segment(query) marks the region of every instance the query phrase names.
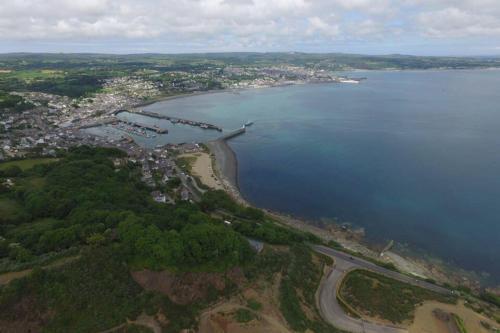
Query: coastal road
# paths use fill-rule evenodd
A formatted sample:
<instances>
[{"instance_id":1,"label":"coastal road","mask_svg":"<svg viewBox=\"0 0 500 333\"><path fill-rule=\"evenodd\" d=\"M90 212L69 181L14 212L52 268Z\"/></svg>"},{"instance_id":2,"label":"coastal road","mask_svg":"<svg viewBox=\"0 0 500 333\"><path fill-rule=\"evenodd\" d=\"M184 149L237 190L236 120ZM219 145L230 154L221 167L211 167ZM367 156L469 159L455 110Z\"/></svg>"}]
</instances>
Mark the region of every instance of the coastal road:
<instances>
[{"instance_id":1,"label":"coastal road","mask_svg":"<svg viewBox=\"0 0 500 333\"><path fill-rule=\"evenodd\" d=\"M431 290L439 293L448 294L452 294L449 290L424 281L418 280L400 273L386 269L370 262L330 248L322 246L311 246L316 251L334 258L334 266L332 270L322 282L319 288L318 296L318 300L320 312L325 320L340 329L355 333L405 333L409 331L395 326L379 324L361 319L354 318L347 315L337 300L337 291L343 279L348 272L357 269L366 269L403 282Z\"/></svg>"}]
</instances>

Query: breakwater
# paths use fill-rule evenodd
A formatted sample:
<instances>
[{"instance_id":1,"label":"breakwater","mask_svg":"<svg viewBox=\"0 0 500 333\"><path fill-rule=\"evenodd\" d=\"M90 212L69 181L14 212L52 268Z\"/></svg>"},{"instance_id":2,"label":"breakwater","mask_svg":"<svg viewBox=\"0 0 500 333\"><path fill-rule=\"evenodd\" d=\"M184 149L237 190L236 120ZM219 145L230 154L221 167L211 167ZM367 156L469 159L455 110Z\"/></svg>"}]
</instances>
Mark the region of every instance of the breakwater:
<instances>
[{"instance_id":1,"label":"breakwater","mask_svg":"<svg viewBox=\"0 0 500 333\"><path fill-rule=\"evenodd\" d=\"M224 135L217 140L220 140L225 141L245 133L246 131L246 127L244 126L236 130L230 132Z\"/></svg>"},{"instance_id":2,"label":"breakwater","mask_svg":"<svg viewBox=\"0 0 500 333\"><path fill-rule=\"evenodd\" d=\"M90 123L82 125L77 128L82 129L87 129L95 127L103 126L108 125L122 125L132 127L143 131L147 131L146 130L155 132L158 134L164 134L168 133L168 129L163 129L157 126L145 124L137 122L125 120L118 119L113 117L114 118L107 118L103 119Z\"/></svg>"},{"instance_id":3,"label":"breakwater","mask_svg":"<svg viewBox=\"0 0 500 333\"><path fill-rule=\"evenodd\" d=\"M141 110L119 110L114 113L114 115L120 114L118 113L126 112L130 113L137 114L148 117L167 120L175 124L180 123L178 124L183 124L192 126L196 126L205 129L216 130L222 132L222 128L216 125L208 123L197 121L190 120L181 118L164 115L153 112Z\"/></svg>"}]
</instances>

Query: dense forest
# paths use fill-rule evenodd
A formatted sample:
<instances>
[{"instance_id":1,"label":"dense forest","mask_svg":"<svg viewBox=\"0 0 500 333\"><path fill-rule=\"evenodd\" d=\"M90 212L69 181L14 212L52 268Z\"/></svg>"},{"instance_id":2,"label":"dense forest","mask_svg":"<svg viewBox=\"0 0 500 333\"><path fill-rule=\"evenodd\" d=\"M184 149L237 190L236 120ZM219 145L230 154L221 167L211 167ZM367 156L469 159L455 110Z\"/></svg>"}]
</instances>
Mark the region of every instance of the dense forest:
<instances>
[{"instance_id":1,"label":"dense forest","mask_svg":"<svg viewBox=\"0 0 500 333\"><path fill-rule=\"evenodd\" d=\"M208 192L199 204L185 202L174 205L158 204L151 199L147 186L140 181L140 168L132 163L116 169L111 159L124 157L124 153L118 150L82 146L71 149L49 163L40 163L24 170L14 165L0 169L0 239L0 273L30 269L32 274L0 287L0 324L5 325L16 321L19 316L27 316L23 328L39 324L49 332L65 332L69 326L73 332L94 332L112 327L147 310L153 313L160 310L169 315L175 314L180 318L166 328L167 333L194 326L197 312L222 292L213 293L202 301L186 306L172 303L168 297L143 290L131 277L129 272L145 269L178 273L189 272L225 272L235 267L243 267L248 279L264 270L280 269L267 257L257 256L245 236L275 244L289 245L318 240L314 236L280 226L269 220L260 210L239 206L222 191ZM234 224L229 226L213 213L217 211L234 217ZM5 185L8 178L11 185ZM61 268L47 269L52 266Z\"/></svg>"},{"instance_id":2,"label":"dense forest","mask_svg":"<svg viewBox=\"0 0 500 333\"><path fill-rule=\"evenodd\" d=\"M57 162L39 165L25 172L13 167L0 171L0 175L13 176L16 184L12 189L3 188L1 200L12 202L16 208L14 213L0 215L1 235L6 239L2 241L0 256L22 261L54 251L59 251L78 245L101 243L112 243L115 239L123 241L122 252L137 266L157 269L170 267L183 268L204 264L209 269L217 270L239 264L251 255L247 243L239 233L206 214L199 206L187 203L174 206L158 204L150 198L148 188L140 180L138 168L132 164L116 170L109 157L123 157L121 151L108 149L92 149L84 146L74 149ZM7 249L6 243L18 244L13 248Z\"/></svg>"}]
</instances>

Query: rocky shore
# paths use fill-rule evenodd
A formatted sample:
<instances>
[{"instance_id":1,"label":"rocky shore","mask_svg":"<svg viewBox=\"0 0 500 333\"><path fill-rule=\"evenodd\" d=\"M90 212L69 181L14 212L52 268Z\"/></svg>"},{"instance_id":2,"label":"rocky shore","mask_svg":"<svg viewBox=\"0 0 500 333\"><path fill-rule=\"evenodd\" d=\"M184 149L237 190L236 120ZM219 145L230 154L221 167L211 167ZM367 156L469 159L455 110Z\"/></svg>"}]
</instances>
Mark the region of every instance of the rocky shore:
<instances>
[{"instance_id":1,"label":"rocky shore","mask_svg":"<svg viewBox=\"0 0 500 333\"><path fill-rule=\"evenodd\" d=\"M363 239L364 233L329 222L327 226L319 226L311 222L279 212L262 209L277 222L287 226L309 232L327 241L333 240L349 250L380 261L394 264L400 271L417 276L451 284L464 285L472 289L480 288L476 274L433 260L414 257L403 256L391 251L387 251L380 257L380 250L376 245L367 243ZM213 168L219 180L223 185L224 189L234 200L243 205L251 206L240 193L238 181L238 162L236 154L225 139L218 139L207 143L212 158Z\"/></svg>"}]
</instances>

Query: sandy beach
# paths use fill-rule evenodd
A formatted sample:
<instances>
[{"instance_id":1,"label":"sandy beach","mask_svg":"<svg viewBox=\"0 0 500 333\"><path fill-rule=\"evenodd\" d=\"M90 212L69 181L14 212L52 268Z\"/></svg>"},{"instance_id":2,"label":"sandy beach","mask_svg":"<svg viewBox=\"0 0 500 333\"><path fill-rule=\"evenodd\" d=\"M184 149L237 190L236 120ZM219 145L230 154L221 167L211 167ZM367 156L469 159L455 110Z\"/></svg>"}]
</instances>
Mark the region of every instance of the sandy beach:
<instances>
[{"instance_id":1,"label":"sandy beach","mask_svg":"<svg viewBox=\"0 0 500 333\"><path fill-rule=\"evenodd\" d=\"M208 153L200 152L195 153L178 155L182 158L192 158L191 171L194 176L198 177L203 184L211 188L216 190L223 189L223 185L216 176L213 169L211 157Z\"/></svg>"},{"instance_id":2,"label":"sandy beach","mask_svg":"<svg viewBox=\"0 0 500 333\"><path fill-rule=\"evenodd\" d=\"M238 164L236 154L224 139L217 140L208 142L207 144L214 159L215 169L217 175L224 184L224 188L229 191L232 196L238 198L238 201L245 203L239 192L238 179Z\"/></svg>"},{"instance_id":3,"label":"sandy beach","mask_svg":"<svg viewBox=\"0 0 500 333\"><path fill-rule=\"evenodd\" d=\"M237 177L238 169L238 165L236 155L234 152L225 140L217 140L209 143L209 147L215 158L218 164L219 170L222 176L228 180L232 185L238 188L238 175Z\"/></svg>"}]
</instances>

